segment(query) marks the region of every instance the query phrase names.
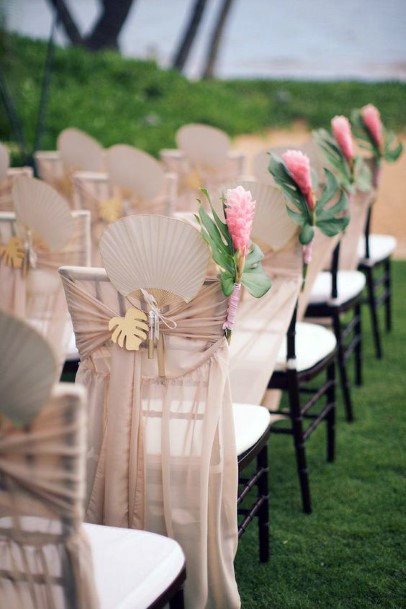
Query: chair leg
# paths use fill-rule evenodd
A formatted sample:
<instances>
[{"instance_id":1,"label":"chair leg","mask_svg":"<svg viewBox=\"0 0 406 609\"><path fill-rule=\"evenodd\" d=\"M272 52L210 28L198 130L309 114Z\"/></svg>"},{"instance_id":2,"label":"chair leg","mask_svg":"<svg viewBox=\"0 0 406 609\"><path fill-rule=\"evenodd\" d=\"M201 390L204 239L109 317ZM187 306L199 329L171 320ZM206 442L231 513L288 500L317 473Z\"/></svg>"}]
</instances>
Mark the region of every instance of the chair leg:
<instances>
[{"instance_id":1,"label":"chair leg","mask_svg":"<svg viewBox=\"0 0 406 609\"><path fill-rule=\"evenodd\" d=\"M257 456L257 471L264 470L257 483L257 490L258 498L262 498L262 504L258 513L259 554L259 558L260 562L264 563L269 561L270 550L269 549L270 542L269 535L269 499L268 476L268 448L266 443Z\"/></svg>"},{"instance_id":2,"label":"chair leg","mask_svg":"<svg viewBox=\"0 0 406 609\"><path fill-rule=\"evenodd\" d=\"M385 324L387 333L392 331L392 289L391 266L391 259L389 258L384 262L385 270L385 289L386 293L385 304Z\"/></svg>"},{"instance_id":3,"label":"chair leg","mask_svg":"<svg viewBox=\"0 0 406 609\"><path fill-rule=\"evenodd\" d=\"M377 359L382 359L382 351L381 338L380 334L378 317L377 312L377 306L375 288L373 278L373 271L370 267L366 269L366 274L368 297L369 307L371 319L372 330L375 349L375 354Z\"/></svg>"},{"instance_id":4,"label":"chair leg","mask_svg":"<svg viewBox=\"0 0 406 609\"><path fill-rule=\"evenodd\" d=\"M351 395L345 359L345 347L343 343L341 326L339 312L334 312L332 317L334 332L336 337L338 349L338 361L340 377L340 383L343 395L346 418L348 422L352 422L354 419Z\"/></svg>"},{"instance_id":5,"label":"chair leg","mask_svg":"<svg viewBox=\"0 0 406 609\"><path fill-rule=\"evenodd\" d=\"M332 463L335 459L335 426L336 412L335 379L335 360L327 367L327 379L333 383L329 388L326 395L328 405L329 404L334 404L334 405L329 412L326 418L327 432L327 461Z\"/></svg>"},{"instance_id":6,"label":"chair leg","mask_svg":"<svg viewBox=\"0 0 406 609\"><path fill-rule=\"evenodd\" d=\"M354 328L355 336L357 340L357 344L355 348L354 356L355 366L355 383L358 387L362 385L362 330L361 309L361 305L360 303L355 306L354 313L356 317L357 321Z\"/></svg>"},{"instance_id":7,"label":"chair leg","mask_svg":"<svg viewBox=\"0 0 406 609\"><path fill-rule=\"evenodd\" d=\"M290 415L292 423L292 430L294 445L302 502L302 507L304 512L309 514L312 512L310 490L306 456L302 414L300 407L300 396L297 375L296 371L288 371L288 390L290 406Z\"/></svg>"},{"instance_id":8,"label":"chair leg","mask_svg":"<svg viewBox=\"0 0 406 609\"><path fill-rule=\"evenodd\" d=\"M183 609L185 608L184 599L183 589L180 589L172 598L169 602L169 608L172 609Z\"/></svg>"}]
</instances>

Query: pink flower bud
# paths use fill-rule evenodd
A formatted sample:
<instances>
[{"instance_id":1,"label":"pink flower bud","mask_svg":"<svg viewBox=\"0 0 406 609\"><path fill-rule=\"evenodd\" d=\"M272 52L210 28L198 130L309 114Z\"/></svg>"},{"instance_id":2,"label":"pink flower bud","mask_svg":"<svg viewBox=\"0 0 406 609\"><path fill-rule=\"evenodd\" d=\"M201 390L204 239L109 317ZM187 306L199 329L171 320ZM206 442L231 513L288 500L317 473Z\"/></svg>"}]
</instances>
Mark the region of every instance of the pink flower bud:
<instances>
[{"instance_id":1,"label":"pink flower bud","mask_svg":"<svg viewBox=\"0 0 406 609\"><path fill-rule=\"evenodd\" d=\"M315 206L315 200L312 188L310 166L310 162L308 157L300 151L294 150L288 150L281 156L291 177L295 182L307 201L309 207L312 211Z\"/></svg>"},{"instance_id":2,"label":"pink flower bud","mask_svg":"<svg viewBox=\"0 0 406 609\"><path fill-rule=\"evenodd\" d=\"M381 119L379 110L372 104L368 104L361 109L361 116L365 126L369 132L377 147L381 149L383 142L383 127Z\"/></svg>"},{"instance_id":3,"label":"pink flower bud","mask_svg":"<svg viewBox=\"0 0 406 609\"><path fill-rule=\"evenodd\" d=\"M344 156L348 162L352 162L354 158L355 154L350 123L348 119L344 116L336 116L332 119L331 123L333 135Z\"/></svg>"},{"instance_id":4,"label":"pink flower bud","mask_svg":"<svg viewBox=\"0 0 406 609\"><path fill-rule=\"evenodd\" d=\"M255 201L252 200L252 196L250 191L246 191L241 185L235 188L227 190L226 199L226 205L225 212L228 229L232 239L235 250L239 250L244 256L247 252L250 244L250 238L255 210Z\"/></svg>"}]
</instances>

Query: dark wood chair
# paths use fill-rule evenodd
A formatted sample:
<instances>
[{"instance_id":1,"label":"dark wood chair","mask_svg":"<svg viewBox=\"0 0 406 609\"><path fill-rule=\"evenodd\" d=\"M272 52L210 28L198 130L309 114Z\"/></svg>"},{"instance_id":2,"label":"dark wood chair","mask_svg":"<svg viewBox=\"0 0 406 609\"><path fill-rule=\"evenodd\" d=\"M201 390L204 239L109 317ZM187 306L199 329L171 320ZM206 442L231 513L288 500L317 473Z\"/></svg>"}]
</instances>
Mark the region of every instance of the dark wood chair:
<instances>
[{"instance_id":1,"label":"dark wood chair","mask_svg":"<svg viewBox=\"0 0 406 609\"><path fill-rule=\"evenodd\" d=\"M340 243L333 252L331 271L325 271L319 274L315 283L306 312L306 318L316 318L324 323L331 325L337 341L338 367L347 421L353 421L354 417L350 383L347 367L347 362L350 356L354 353L355 377L355 384L362 385L362 340L361 307L363 300L363 292L365 285L365 276L359 271L338 270L339 266Z\"/></svg>"},{"instance_id":2,"label":"dark wood chair","mask_svg":"<svg viewBox=\"0 0 406 609\"><path fill-rule=\"evenodd\" d=\"M368 305L370 313L372 333L374 343L375 355L380 360L383 356L382 339L378 313L380 306L384 308L385 331L390 332L392 328L392 281L391 258L396 246L396 240L392 235L371 234L372 207L370 208L367 220L364 238L360 240L359 249L360 260L358 269L365 274L367 294L365 301Z\"/></svg>"},{"instance_id":3,"label":"dark wood chair","mask_svg":"<svg viewBox=\"0 0 406 609\"><path fill-rule=\"evenodd\" d=\"M293 439L303 509L304 513L311 513L312 507L306 453L306 442L318 426L324 422L327 430L327 461L332 462L335 457L335 411L336 407L335 384L336 341L332 332L324 327L307 323L297 323L295 309L287 335L286 352L279 355L277 367L269 382L269 389L275 389L287 392L288 408L281 407L271 412L280 420L271 426L271 433L275 433L291 435ZM312 380L321 378L324 374L326 379L316 381L319 386L313 387Z\"/></svg>"},{"instance_id":4,"label":"dark wood chair","mask_svg":"<svg viewBox=\"0 0 406 609\"><path fill-rule=\"evenodd\" d=\"M242 405L234 404L234 416L236 432L239 476L239 489L237 503L239 520L238 527L239 539L243 534L250 523L256 519L258 523L259 555L260 562L268 562L270 553L269 546L269 521L268 456L268 441L271 429L271 419L268 410L261 406ZM256 496L252 498L252 489L256 489ZM254 463L253 469L248 466Z\"/></svg>"}]
</instances>

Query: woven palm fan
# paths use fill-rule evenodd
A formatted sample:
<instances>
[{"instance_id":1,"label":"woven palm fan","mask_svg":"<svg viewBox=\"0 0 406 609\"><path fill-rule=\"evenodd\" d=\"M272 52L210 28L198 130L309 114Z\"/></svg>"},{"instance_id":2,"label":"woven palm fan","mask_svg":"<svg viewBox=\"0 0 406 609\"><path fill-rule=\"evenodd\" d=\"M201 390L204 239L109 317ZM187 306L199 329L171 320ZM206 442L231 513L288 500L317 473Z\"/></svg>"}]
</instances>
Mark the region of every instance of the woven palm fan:
<instances>
[{"instance_id":1,"label":"woven palm fan","mask_svg":"<svg viewBox=\"0 0 406 609\"><path fill-rule=\"evenodd\" d=\"M70 172L78 170L89 171L103 171L104 167L104 150L97 140L81 130L74 128L69 128L62 131L59 136L57 142L57 146L61 159L66 170Z\"/></svg>"},{"instance_id":2,"label":"woven palm fan","mask_svg":"<svg viewBox=\"0 0 406 609\"><path fill-rule=\"evenodd\" d=\"M151 200L158 196L163 190L165 177L164 172L159 162L150 155L131 146L125 145L115 145L108 149L106 161L109 177L113 185L121 188L142 199Z\"/></svg>"},{"instance_id":3,"label":"woven palm fan","mask_svg":"<svg viewBox=\"0 0 406 609\"><path fill-rule=\"evenodd\" d=\"M35 417L48 398L57 375L57 365L54 355L50 346L44 338L25 322L12 316L0 311L0 412L18 424L27 424Z\"/></svg>"},{"instance_id":4,"label":"woven palm fan","mask_svg":"<svg viewBox=\"0 0 406 609\"><path fill-rule=\"evenodd\" d=\"M221 130L213 127L201 124L189 124L181 127L176 134L176 141L179 149L183 151L192 163L212 165L218 165L225 162L230 145L230 141L228 135Z\"/></svg>"},{"instance_id":5,"label":"woven palm fan","mask_svg":"<svg viewBox=\"0 0 406 609\"><path fill-rule=\"evenodd\" d=\"M15 178L13 186L13 198L18 222L26 228L32 231L52 251L59 251L63 249L71 237L74 229L74 221L67 203L51 186L38 179L22 176Z\"/></svg>"},{"instance_id":6,"label":"woven palm fan","mask_svg":"<svg viewBox=\"0 0 406 609\"><path fill-rule=\"evenodd\" d=\"M5 180L7 176L7 172L9 168L9 154L7 149L4 145L0 144L0 183L4 180Z\"/></svg>"},{"instance_id":7,"label":"woven palm fan","mask_svg":"<svg viewBox=\"0 0 406 609\"><path fill-rule=\"evenodd\" d=\"M109 226L104 232L100 242L100 252L109 278L117 290L126 297L144 298L148 306L148 319L143 311L135 308L128 309L125 318L113 318L110 322L109 329L115 329L111 339L123 347L125 334L126 349L137 350L142 340L146 338L148 331L148 358L153 359L155 346L157 346L159 376L165 376L165 366L163 354L163 341L159 339L159 320L166 322L161 315L167 305L190 301L196 296L204 282L209 259L209 250L197 230L190 225L179 220L159 215L132 215L121 219Z\"/></svg>"},{"instance_id":8,"label":"woven palm fan","mask_svg":"<svg viewBox=\"0 0 406 609\"><path fill-rule=\"evenodd\" d=\"M100 251L107 274L112 283L119 292L125 296L134 296L139 298L142 290L146 290L155 296L159 308L180 301L188 302L195 297L204 282L209 258L209 251L198 231L190 225L180 220L158 215L140 215L125 217L110 225L104 232L100 241Z\"/></svg>"},{"instance_id":9,"label":"woven palm fan","mask_svg":"<svg viewBox=\"0 0 406 609\"><path fill-rule=\"evenodd\" d=\"M256 201L255 213L252 234L253 241L259 245L265 251L271 248L275 251L280 250L298 230L297 226L291 219L286 210L286 198L277 187L269 184L254 180L244 180L233 183L222 188L221 193L225 195L228 188L234 188L240 185L246 190L251 191L252 199ZM222 203L219 196L213 201L213 205L222 219L224 218Z\"/></svg>"}]
</instances>

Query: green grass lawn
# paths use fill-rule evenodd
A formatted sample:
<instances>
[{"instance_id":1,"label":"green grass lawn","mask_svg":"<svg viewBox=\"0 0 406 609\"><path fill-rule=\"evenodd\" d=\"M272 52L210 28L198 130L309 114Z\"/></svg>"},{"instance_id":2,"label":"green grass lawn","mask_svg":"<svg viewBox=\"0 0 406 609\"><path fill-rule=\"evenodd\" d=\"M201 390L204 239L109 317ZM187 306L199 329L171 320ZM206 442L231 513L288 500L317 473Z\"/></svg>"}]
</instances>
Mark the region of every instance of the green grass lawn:
<instances>
[{"instance_id":1,"label":"green grass lawn","mask_svg":"<svg viewBox=\"0 0 406 609\"><path fill-rule=\"evenodd\" d=\"M404 105L406 83L308 82L269 80L251 80L191 82L176 72L157 68L154 63L123 58L116 52L90 53L79 48L58 49L56 51L44 132L41 144L41 149L54 149L57 136L64 127L73 126L86 130L107 146L118 143L129 143L156 155L162 147L173 147L175 131L183 124L189 122L203 122L224 129L232 136L243 133L259 132L267 128L287 126L295 120L303 120L311 127L327 126L334 114L348 114L352 108L372 102L380 108L388 127L401 130L406 127ZM46 48L46 43L12 35L4 35L0 40L0 64L24 126L24 131L29 144L33 144ZM12 140L13 136L4 112L0 112L0 140Z\"/></svg>"},{"instance_id":2,"label":"green grass lawn","mask_svg":"<svg viewBox=\"0 0 406 609\"><path fill-rule=\"evenodd\" d=\"M365 306L364 317L365 345L364 386L353 390L356 420L353 424L345 423L341 398L338 407L337 436L337 459L333 465L325 462L325 435L323 427L318 428L307 444L314 513L310 516L302 514L291 438L272 434L270 443L271 533L272 557L267 565L259 565L257 558L256 526L250 526L240 543L236 564L237 579L244 609L400 609L406 606L406 580L404 571L406 502L404 489L405 459L404 452L406 400L405 381L406 346L406 262L394 262L394 331L384 337L385 358L379 362L373 357L368 311Z\"/></svg>"}]
</instances>

